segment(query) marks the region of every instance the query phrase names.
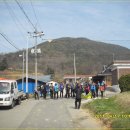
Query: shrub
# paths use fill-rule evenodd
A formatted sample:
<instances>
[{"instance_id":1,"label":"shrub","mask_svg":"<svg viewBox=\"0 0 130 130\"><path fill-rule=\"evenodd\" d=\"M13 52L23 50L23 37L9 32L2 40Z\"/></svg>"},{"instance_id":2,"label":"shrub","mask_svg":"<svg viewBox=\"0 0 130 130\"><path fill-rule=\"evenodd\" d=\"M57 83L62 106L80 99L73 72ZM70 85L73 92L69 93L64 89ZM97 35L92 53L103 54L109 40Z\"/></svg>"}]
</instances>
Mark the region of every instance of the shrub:
<instances>
[{"instance_id":1,"label":"shrub","mask_svg":"<svg viewBox=\"0 0 130 130\"><path fill-rule=\"evenodd\" d=\"M119 86L121 90L121 92L130 91L130 74L128 75L124 75L120 77L119 82Z\"/></svg>"}]
</instances>

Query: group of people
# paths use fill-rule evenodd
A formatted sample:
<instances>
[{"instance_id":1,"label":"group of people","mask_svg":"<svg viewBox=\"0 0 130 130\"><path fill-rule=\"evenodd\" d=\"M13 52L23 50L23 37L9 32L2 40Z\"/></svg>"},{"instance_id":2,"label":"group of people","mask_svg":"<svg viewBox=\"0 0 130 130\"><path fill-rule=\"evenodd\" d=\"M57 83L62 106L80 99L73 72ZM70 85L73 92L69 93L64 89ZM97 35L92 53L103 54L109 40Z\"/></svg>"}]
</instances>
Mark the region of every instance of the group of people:
<instances>
[{"instance_id":1,"label":"group of people","mask_svg":"<svg viewBox=\"0 0 130 130\"><path fill-rule=\"evenodd\" d=\"M55 83L54 86L52 82L50 85L46 84L40 85L42 86L36 87L38 88L34 90L34 95L35 99L39 99L40 96L44 98L45 100L48 93L49 94L51 99L53 99L57 98L57 100L59 96L58 92L59 93L60 90L60 97L63 97L63 93L64 87L63 83L57 84L59 83Z\"/></svg>"},{"instance_id":2,"label":"group of people","mask_svg":"<svg viewBox=\"0 0 130 130\"><path fill-rule=\"evenodd\" d=\"M91 93L91 98L94 98L99 96L99 91L100 93L102 98L103 98L106 87L106 85L104 81L99 82L98 80L97 82L87 83L86 84L84 89L86 94L87 95L90 91Z\"/></svg>"},{"instance_id":3,"label":"group of people","mask_svg":"<svg viewBox=\"0 0 130 130\"><path fill-rule=\"evenodd\" d=\"M64 95L65 98L69 98L71 97L75 98L75 108L78 108L79 110L81 103L81 97L82 93L85 93L86 95L90 93L91 93L91 98L99 97L98 96L100 90L101 94L101 97L103 97L103 94L105 90L106 86L104 81L101 82L97 81L99 82L94 83L96 82L88 83L86 81L85 85L82 85L79 83L74 84L73 82L67 83L65 84L61 82L62 83L54 83L56 84L51 83L50 85L46 84L42 85L36 90L35 91L34 93L35 99L39 99L40 96L44 98L45 100L48 93L49 94L51 99L57 99L59 98L59 94L60 94L60 98L63 98Z\"/></svg>"}]
</instances>

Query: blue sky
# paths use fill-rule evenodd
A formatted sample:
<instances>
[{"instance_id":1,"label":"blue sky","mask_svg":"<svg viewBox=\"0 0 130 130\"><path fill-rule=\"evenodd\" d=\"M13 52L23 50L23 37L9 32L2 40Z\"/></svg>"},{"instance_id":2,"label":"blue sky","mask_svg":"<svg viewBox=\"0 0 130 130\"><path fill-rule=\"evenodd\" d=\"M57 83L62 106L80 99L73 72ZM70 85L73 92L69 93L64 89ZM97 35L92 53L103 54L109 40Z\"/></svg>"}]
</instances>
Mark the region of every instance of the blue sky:
<instances>
[{"instance_id":1,"label":"blue sky","mask_svg":"<svg viewBox=\"0 0 130 130\"><path fill-rule=\"evenodd\" d=\"M120 45L126 47L130 49L130 1L128 0L90 0L72 0L74 1L66 0L38 0L40 1L34 0L18 0L22 6L29 18L32 22L37 27L39 31L43 31L45 34L42 39L54 39L64 37L83 37L88 38L92 40L103 41L107 43L111 43ZM26 48L27 42L27 36L28 36L27 32L32 32L34 31L33 27L29 23L16 3L15 0L6 0L6 3L2 0L0 2L0 32L4 33L16 46L20 49ZM0 52L4 53L9 52L18 51L13 47L0 36L0 46L1 44ZM33 46L35 41L32 37L29 40L29 47ZM38 43L43 42L39 38ZM32 3L33 6L31 6L31 1ZM36 18L35 16L36 13Z\"/></svg>"}]
</instances>

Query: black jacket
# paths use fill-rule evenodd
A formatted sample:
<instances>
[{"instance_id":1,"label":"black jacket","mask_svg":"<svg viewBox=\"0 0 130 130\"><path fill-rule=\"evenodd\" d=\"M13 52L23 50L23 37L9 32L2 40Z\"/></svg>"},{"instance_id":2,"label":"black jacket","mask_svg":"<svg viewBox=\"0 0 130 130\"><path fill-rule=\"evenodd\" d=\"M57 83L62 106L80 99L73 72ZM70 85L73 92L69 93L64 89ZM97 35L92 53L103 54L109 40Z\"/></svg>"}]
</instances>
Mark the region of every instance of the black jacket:
<instances>
[{"instance_id":1,"label":"black jacket","mask_svg":"<svg viewBox=\"0 0 130 130\"><path fill-rule=\"evenodd\" d=\"M76 99L81 99L82 89L80 88L76 88L75 92L76 94Z\"/></svg>"}]
</instances>

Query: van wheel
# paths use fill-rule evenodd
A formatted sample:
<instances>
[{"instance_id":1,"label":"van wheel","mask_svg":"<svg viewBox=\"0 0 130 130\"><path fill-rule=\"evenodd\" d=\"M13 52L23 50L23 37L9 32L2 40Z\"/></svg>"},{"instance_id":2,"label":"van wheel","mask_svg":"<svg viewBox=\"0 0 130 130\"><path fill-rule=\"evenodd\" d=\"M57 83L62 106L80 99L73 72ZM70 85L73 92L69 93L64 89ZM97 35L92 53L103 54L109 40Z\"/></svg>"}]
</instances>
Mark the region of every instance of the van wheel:
<instances>
[{"instance_id":1,"label":"van wheel","mask_svg":"<svg viewBox=\"0 0 130 130\"><path fill-rule=\"evenodd\" d=\"M21 98L18 98L17 103L19 106L21 103Z\"/></svg>"},{"instance_id":2,"label":"van wheel","mask_svg":"<svg viewBox=\"0 0 130 130\"><path fill-rule=\"evenodd\" d=\"M15 105L15 101L13 100L11 105L10 108L12 109Z\"/></svg>"}]
</instances>

